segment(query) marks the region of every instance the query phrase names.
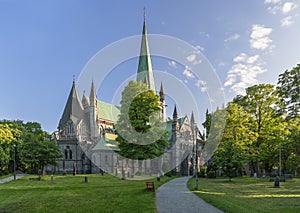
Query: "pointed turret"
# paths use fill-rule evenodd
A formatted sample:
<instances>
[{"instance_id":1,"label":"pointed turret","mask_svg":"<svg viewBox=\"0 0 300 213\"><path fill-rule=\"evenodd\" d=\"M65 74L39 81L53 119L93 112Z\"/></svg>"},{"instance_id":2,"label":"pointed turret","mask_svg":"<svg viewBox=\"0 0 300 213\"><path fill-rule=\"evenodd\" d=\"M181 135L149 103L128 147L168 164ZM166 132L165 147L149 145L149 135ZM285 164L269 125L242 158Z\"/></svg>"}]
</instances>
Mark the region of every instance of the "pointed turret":
<instances>
[{"instance_id":1,"label":"pointed turret","mask_svg":"<svg viewBox=\"0 0 300 213\"><path fill-rule=\"evenodd\" d=\"M176 105L175 105L173 113L172 129L172 133L173 135L174 131L176 136L176 131L177 131L179 127L178 120L178 116L177 109Z\"/></svg>"},{"instance_id":2,"label":"pointed turret","mask_svg":"<svg viewBox=\"0 0 300 213\"><path fill-rule=\"evenodd\" d=\"M71 90L61 118L59 124L58 128L61 129L67 124L67 122L71 120L74 124L76 124L82 119L83 115L83 107L80 99L75 85L75 81L73 79L73 82Z\"/></svg>"},{"instance_id":3,"label":"pointed turret","mask_svg":"<svg viewBox=\"0 0 300 213\"><path fill-rule=\"evenodd\" d=\"M194 128L196 123L195 122L194 114L192 110L191 118L190 122L193 128Z\"/></svg>"},{"instance_id":4,"label":"pointed turret","mask_svg":"<svg viewBox=\"0 0 300 213\"><path fill-rule=\"evenodd\" d=\"M147 34L146 25L145 10L144 13L144 19L142 37L141 46L139 60L138 68L137 73L137 81L144 82L146 81L144 80L146 77L146 80L148 88L154 91L156 91L155 85L153 72L152 67L152 63L149 46L148 42L148 38Z\"/></svg>"},{"instance_id":5,"label":"pointed turret","mask_svg":"<svg viewBox=\"0 0 300 213\"><path fill-rule=\"evenodd\" d=\"M89 98L87 96L85 90L84 90L82 98L82 104L85 111L89 110L90 104Z\"/></svg>"},{"instance_id":6,"label":"pointed turret","mask_svg":"<svg viewBox=\"0 0 300 213\"><path fill-rule=\"evenodd\" d=\"M94 85L94 81L92 79L92 82L90 94L90 105L92 106L96 106L96 101L97 101L95 89Z\"/></svg>"},{"instance_id":7,"label":"pointed turret","mask_svg":"<svg viewBox=\"0 0 300 213\"><path fill-rule=\"evenodd\" d=\"M166 101L165 100L164 90L163 85L161 81L160 93L159 91L160 99L160 101L162 102Z\"/></svg>"},{"instance_id":8,"label":"pointed turret","mask_svg":"<svg viewBox=\"0 0 300 213\"><path fill-rule=\"evenodd\" d=\"M160 93L159 91L160 101L160 109L161 107L160 117L161 121L165 122L166 120L166 107L167 105L165 103L165 97L164 92L163 85L161 82Z\"/></svg>"},{"instance_id":9,"label":"pointed turret","mask_svg":"<svg viewBox=\"0 0 300 213\"><path fill-rule=\"evenodd\" d=\"M172 168L175 168L172 170L172 174L175 175L178 173L177 160L176 145L178 132L179 128L178 119L178 115L176 106L175 104L173 114L172 127L171 140L170 147L172 151L171 152L170 160L171 162Z\"/></svg>"},{"instance_id":10,"label":"pointed turret","mask_svg":"<svg viewBox=\"0 0 300 213\"><path fill-rule=\"evenodd\" d=\"M194 115L193 110L192 112L190 122L191 127L192 131L192 132L196 130L197 127L196 126Z\"/></svg>"},{"instance_id":11,"label":"pointed turret","mask_svg":"<svg viewBox=\"0 0 300 213\"><path fill-rule=\"evenodd\" d=\"M192 125L193 124L195 123L194 114L192 110L191 119L190 121Z\"/></svg>"},{"instance_id":12,"label":"pointed turret","mask_svg":"<svg viewBox=\"0 0 300 213\"><path fill-rule=\"evenodd\" d=\"M174 106L173 117L173 121L176 119L178 122L178 115L176 105Z\"/></svg>"},{"instance_id":13,"label":"pointed turret","mask_svg":"<svg viewBox=\"0 0 300 213\"><path fill-rule=\"evenodd\" d=\"M97 138L99 134L98 135L99 131L97 121L98 114L97 107L97 99L95 90L94 86L94 82L92 81L90 96L90 136L93 138Z\"/></svg>"}]
</instances>

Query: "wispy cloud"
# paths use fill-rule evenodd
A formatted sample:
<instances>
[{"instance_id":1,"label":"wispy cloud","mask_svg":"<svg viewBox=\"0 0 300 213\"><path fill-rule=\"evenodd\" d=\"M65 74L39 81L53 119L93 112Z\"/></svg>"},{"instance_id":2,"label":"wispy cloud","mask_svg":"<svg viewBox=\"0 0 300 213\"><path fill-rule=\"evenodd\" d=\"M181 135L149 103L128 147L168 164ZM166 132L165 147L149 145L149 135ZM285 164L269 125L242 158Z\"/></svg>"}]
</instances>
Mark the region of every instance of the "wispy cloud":
<instances>
[{"instance_id":1,"label":"wispy cloud","mask_svg":"<svg viewBox=\"0 0 300 213\"><path fill-rule=\"evenodd\" d=\"M283 2L279 0L265 0L265 4L269 4L268 11L269 12L274 15L275 15L278 13L280 13L286 15L288 14L296 8L299 6L295 3L290 1L288 2ZM292 16L288 16L281 19L281 26L284 27L288 27L294 23L293 18Z\"/></svg>"},{"instance_id":2,"label":"wispy cloud","mask_svg":"<svg viewBox=\"0 0 300 213\"><path fill-rule=\"evenodd\" d=\"M282 9L282 7L281 0L265 0L265 4L267 5L271 5L268 8L268 12L274 15L281 11Z\"/></svg>"},{"instance_id":3,"label":"wispy cloud","mask_svg":"<svg viewBox=\"0 0 300 213\"><path fill-rule=\"evenodd\" d=\"M267 9L269 13L273 14L274 15L275 15L280 11L282 10L282 7L278 5L273 6L268 7L268 9Z\"/></svg>"},{"instance_id":4,"label":"wispy cloud","mask_svg":"<svg viewBox=\"0 0 300 213\"><path fill-rule=\"evenodd\" d=\"M274 4L279 3L282 1L280 0L265 0L265 4Z\"/></svg>"},{"instance_id":5,"label":"wispy cloud","mask_svg":"<svg viewBox=\"0 0 300 213\"><path fill-rule=\"evenodd\" d=\"M237 63L240 62L245 62L247 58L247 54L245 53L241 53L241 54L237 56L232 60Z\"/></svg>"},{"instance_id":6,"label":"wispy cloud","mask_svg":"<svg viewBox=\"0 0 300 213\"><path fill-rule=\"evenodd\" d=\"M227 63L223 61L219 62L218 65L219 67L223 67L226 66Z\"/></svg>"},{"instance_id":7,"label":"wispy cloud","mask_svg":"<svg viewBox=\"0 0 300 213\"><path fill-rule=\"evenodd\" d=\"M168 61L168 64L170 67L177 68L177 64L176 61L170 60L172 61Z\"/></svg>"},{"instance_id":8,"label":"wispy cloud","mask_svg":"<svg viewBox=\"0 0 300 213\"><path fill-rule=\"evenodd\" d=\"M202 63L202 60L201 59L197 59L197 55L201 52L197 49L194 53L191 54L186 57L187 62L190 63L194 64L194 65Z\"/></svg>"},{"instance_id":9,"label":"wispy cloud","mask_svg":"<svg viewBox=\"0 0 300 213\"><path fill-rule=\"evenodd\" d=\"M189 79L195 78L194 74L193 74L188 66L186 66L183 72L183 75L187 77Z\"/></svg>"},{"instance_id":10,"label":"wispy cloud","mask_svg":"<svg viewBox=\"0 0 300 213\"><path fill-rule=\"evenodd\" d=\"M203 92L206 92L207 90L207 83L206 82L202 80L198 80L195 85L199 88L201 88L199 89Z\"/></svg>"},{"instance_id":11,"label":"wispy cloud","mask_svg":"<svg viewBox=\"0 0 300 213\"><path fill-rule=\"evenodd\" d=\"M196 48L196 49L202 52L206 49L205 48L199 45L198 45L194 47Z\"/></svg>"},{"instance_id":12,"label":"wispy cloud","mask_svg":"<svg viewBox=\"0 0 300 213\"><path fill-rule=\"evenodd\" d=\"M293 24L292 18L293 17L289 16L284 18L281 20L281 26L283 27L287 27Z\"/></svg>"},{"instance_id":13,"label":"wispy cloud","mask_svg":"<svg viewBox=\"0 0 300 213\"><path fill-rule=\"evenodd\" d=\"M188 62L193 62L196 58L196 54L192 54L186 57L186 58Z\"/></svg>"},{"instance_id":14,"label":"wispy cloud","mask_svg":"<svg viewBox=\"0 0 300 213\"><path fill-rule=\"evenodd\" d=\"M208 33L204 32L199 32L200 37L201 36L205 36L203 37L209 38L210 36Z\"/></svg>"},{"instance_id":15,"label":"wispy cloud","mask_svg":"<svg viewBox=\"0 0 300 213\"><path fill-rule=\"evenodd\" d=\"M286 14L290 12L296 8L297 6L295 3L291 2L287 2L283 4L282 11L285 15Z\"/></svg>"},{"instance_id":16,"label":"wispy cloud","mask_svg":"<svg viewBox=\"0 0 300 213\"><path fill-rule=\"evenodd\" d=\"M258 61L260 57L259 55L248 56L247 54L243 53L240 54L232 60L236 63L231 67L231 68L227 74L226 82L224 84L225 87L231 87L229 88L237 94L245 95L245 88L257 83L257 75L262 73L266 71Z\"/></svg>"},{"instance_id":17,"label":"wispy cloud","mask_svg":"<svg viewBox=\"0 0 300 213\"><path fill-rule=\"evenodd\" d=\"M239 34L235 34L230 36L223 41L228 42L236 40L240 38L240 35Z\"/></svg>"},{"instance_id":18,"label":"wispy cloud","mask_svg":"<svg viewBox=\"0 0 300 213\"><path fill-rule=\"evenodd\" d=\"M267 49L272 42L272 40L268 37L272 31L272 28L267 28L262 25L254 24L256 25L252 25L252 32L250 36L250 44L251 48L256 49L263 50Z\"/></svg>"}]
</instances>

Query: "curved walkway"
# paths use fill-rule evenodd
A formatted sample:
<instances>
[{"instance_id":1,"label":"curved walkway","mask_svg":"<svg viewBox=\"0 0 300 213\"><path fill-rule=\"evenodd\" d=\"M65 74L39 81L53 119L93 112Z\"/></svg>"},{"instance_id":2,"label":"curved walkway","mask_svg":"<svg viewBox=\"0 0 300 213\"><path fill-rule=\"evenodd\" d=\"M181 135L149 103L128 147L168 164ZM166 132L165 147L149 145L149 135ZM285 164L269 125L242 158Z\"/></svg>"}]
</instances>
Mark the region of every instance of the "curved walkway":
<instances>
[{"instance_id":1,"label":"curved walkway","mask_svg":"<svg viewBox=\"0 0 300 213\"><path fill-rule=\"evenodd\" d=\"M8 182L14 180L14 176L11 176L11 177L0 179L0 184ZM25 174L16 174L16 179L22 178L23 177L27 175Z\"/></svg>"},{"instance_id":2,"label":"curved walkway","mask_svg":"<svg viewBox=\"0 0 300 213\"><path fill-rule=\"evenodd\" d=\"M183 177L181 178L176 178L158 188L156 195L156 205L159 213L189 213L221 213L222 211L207 203L198 197L190 191L187 187L187 182L191 177Z\"/></svg>"}]
</instances>

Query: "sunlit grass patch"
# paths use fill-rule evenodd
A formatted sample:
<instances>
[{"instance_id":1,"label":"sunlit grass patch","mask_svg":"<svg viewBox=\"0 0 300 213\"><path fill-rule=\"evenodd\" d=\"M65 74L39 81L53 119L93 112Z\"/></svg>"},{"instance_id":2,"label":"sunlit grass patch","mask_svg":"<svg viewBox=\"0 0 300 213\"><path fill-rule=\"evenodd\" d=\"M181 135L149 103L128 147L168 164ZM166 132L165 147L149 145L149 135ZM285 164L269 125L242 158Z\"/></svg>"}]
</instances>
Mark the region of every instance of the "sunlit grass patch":
<instances>
[{"instance_id":1,"label":"sunlit grass patch","mask_svg":"<svg viewBox=\"0 0 300 213\"><path fill-rule=\"evenodd\" d=\"M51 182L51 176L45 176L41 181L35 180L29 180L29 178L37 176L27 176L21 179L0 185L0 210L4 209L7 212L136 212L139 208L146 212L156 212L155 199L155 193L146 191L145 180L138 181L134 180L123 180L106 174L103 176L99 175L78 175L74 176L70 175L65 176L55 175L53 185ZM155 188L171 179L168 177L162 177L159 183L154 176L152 180L155 184ZM88 183L84 182L84 176L88 176Z\"/></svg>"},{"instance_id":2,"label":"sunlit grass patch","mask_svg":"<svg viewBox=\"0 0 300 213\"><path fill-rule=\"evenodd\" d=\"M274 183L269 181L269 179L251 178L234 178L231 182L225 179L218 178L216 179L199 179L199 190L195 190L195 179L190 179L187 186L198 196L217 207L226 212L300 212L300 179L296 178L280 183L280 188L274 188Z\"/></svg>"}]
</instances>

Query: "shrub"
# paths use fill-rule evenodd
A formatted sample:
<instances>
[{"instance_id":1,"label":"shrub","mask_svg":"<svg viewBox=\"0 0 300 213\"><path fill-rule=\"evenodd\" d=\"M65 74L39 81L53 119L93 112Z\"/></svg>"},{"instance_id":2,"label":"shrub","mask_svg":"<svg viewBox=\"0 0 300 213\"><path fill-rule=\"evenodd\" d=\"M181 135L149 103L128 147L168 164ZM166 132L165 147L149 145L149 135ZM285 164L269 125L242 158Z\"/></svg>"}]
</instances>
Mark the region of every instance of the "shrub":
<instances>
[{"instance_id":1,"label":"shrub","mask_svg":"<svg viewBox=\"0 0 300 213\"><path fill-rule=\"evenodd\" d=\"M207 175L208 178L216 178L216 172L212 171L209 171Z\"/></svg>"},{"instance_id":2,"label":"shrub","mask_svg":"<svg viewBox=\"0 0 300 213\"><path fill-rule=\"evenodd\" d=\"M172 172L170 171L166 173L165 176L170 177L172 177Z\"/></svg>"},{"instance_id":3,"label":"shrub","mask_svg":"<svg viewBox=\"0 0 300 213\"><path fill-rule=\"evenodd\" d=\"M198 174L199 177L205 177L205 168L201 168Z\"/></svg>"}]
</instances>

